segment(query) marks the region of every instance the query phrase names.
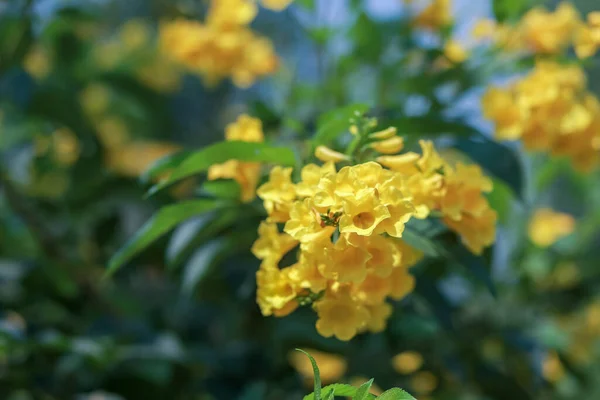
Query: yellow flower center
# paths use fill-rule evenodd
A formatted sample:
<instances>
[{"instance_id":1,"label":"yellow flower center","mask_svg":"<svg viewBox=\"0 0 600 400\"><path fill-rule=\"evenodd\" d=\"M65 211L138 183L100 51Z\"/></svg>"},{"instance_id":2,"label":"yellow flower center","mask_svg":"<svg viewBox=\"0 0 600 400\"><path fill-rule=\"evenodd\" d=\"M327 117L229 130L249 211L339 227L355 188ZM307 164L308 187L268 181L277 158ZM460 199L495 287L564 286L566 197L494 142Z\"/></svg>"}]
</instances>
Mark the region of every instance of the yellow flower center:
<instances>
[{"instance_id":1,"label":"yellow flower center","mask_svg":"<svg viewBox=\"0 0 600 400\"><path fill-rule=\"evenodd\" d=\"M353 224L359 228L362 229L367 229L371 227L375 222L375 218L372 213L367 212L363 212L356 215L353 219Z\"/></svg>"}]
</instances>

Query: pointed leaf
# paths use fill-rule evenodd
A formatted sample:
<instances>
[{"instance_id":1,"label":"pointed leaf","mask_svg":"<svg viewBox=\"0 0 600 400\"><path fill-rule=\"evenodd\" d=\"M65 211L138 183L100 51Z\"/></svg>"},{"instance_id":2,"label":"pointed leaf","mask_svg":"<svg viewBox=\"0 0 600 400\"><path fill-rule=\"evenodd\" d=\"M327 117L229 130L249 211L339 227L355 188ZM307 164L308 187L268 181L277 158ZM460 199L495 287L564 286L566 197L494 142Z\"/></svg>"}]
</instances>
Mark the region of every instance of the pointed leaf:
<instances>
[{"instance_id":1,"label":"pointed leaf","mask_svg":"<svg viewBox=\"0 0 600 400\"><path fill-rule=\"evenodd\" d=\"M362 115L368 111L369 107L363 104L354 104L340 109L336 109L323 114L319 119L317 123L317 131L313 139L313 147L320 145L328 145L342 134L348 131L351 125L350 119L358 117L358 115Z\"/></svg>"},{"instance_id":2,"label":"pointed leaf","mask_svg":"<svg viewBox=\"0 0 600 400\"><path fill-rule=\"evenodd\" d=\"M381 394L377 399L382 400L416 400L415 398L405 391L401 389L397 388L393 388Z\"/></svg>"},{"instance_id":3,"label":"pointed leaf","mask_svg":"<svg viewBox=\"0 0 600 400\"><path fill-rule=\"evenodd\" d=\"M164 157L156 161L141 175L140 180L145 183L148 183L157 178L161 175L169 171L174 169L180 165L192 152L186 151L175 153Z\"/></svg>"},{"instance_id":4,"label":"pointed leaf","mask_svg":"<svg viewBox=\"0 0 600 400\"><path fill-rule=\"evenodd\" d=\"M323 389L323 393L328 393L331 389L336 396L348 396L346 397L354 396L357 392L357 388L348 384L335 383L337 384L326 385ZM313 392L302 399L304 400L314 400L315 398ZM375 398L375 396L371 394L367 394L368 397L364 398L370 400Z\"/></svg>"},{"instance_id":5,"label":"pointed leaf","mask_svg":"<svg viewBox=\"0 0 600 400\"><path fill-rule=\"evenodd\" d=\"M314 374L314 400L322 400L321 393L321 382L319 370L315 360L310 354L300 349L295 349L305 354L309 359L312 365L313 370Z\"/></svg>"},{"instance_id":6,"label":"pointed leaf","mask_svg":"<svg viewBox=\"0 0 600 400\"><path fill-rule=\"evenodd\" d=\"M207 171L212 165L216 164L223 163L229 160L237 160L247 162L254 162L275 163L285 166L294 166L296 161L294 152L290 148L272 146L265 143L255 143L235 141L220 142L204 148L201 150L191 153L181 161L169 177L153 187L149 190L148 195L151 195L180 180Z\"/></svg>"},{"instance_id":7,"label":"pointed leaf","mask_svg":"<svg viewBox=\"0 0 600 400\"><path fill-rule=\"evenodd\" d=\"M158 211L109 261L108 268L106 272L106 276L110 276L135 255L144 249L156 240L179 224L192 217L215 209L224 203L214 200L201 199L186 201L167 206Z\"/></svg>"},{"instance_id":8,"label":"pointed leaf","mask_svg":"<svg viewBox=\"0 0 600 400\"><path fill-rule=\"evenodd\" d=\"M372 385L375 379L371 379L360 386L355 395L352 400L367 400Z\"/></svg>"},{"instance_id":9,"label":"pointed leaf","mask_svg":"<svg viewBox=\"0 0 600 400\"><path fill-rule=\"evenodd\" d=\"M417 231L412 229L408 229L408 225L402 235L402 240L411 246L419 250L429 257L437 258L441 256L440 251L438 247L434 241L426 237Z\"/></svg>"},{"instance_id":10,"label":"pointed leaf","mask_svg":"<svg viewBox=\"0 0 600 400\"><path fill-rule=\"evenodd\" d=\"M196 251L187 264L183 275L182 292L187 295L191 294L198 284L207 273L217 262L224 254L230 250L230 242L232 241L222 238L216 238L203 245Z\"/></svg>"}]
</instances>

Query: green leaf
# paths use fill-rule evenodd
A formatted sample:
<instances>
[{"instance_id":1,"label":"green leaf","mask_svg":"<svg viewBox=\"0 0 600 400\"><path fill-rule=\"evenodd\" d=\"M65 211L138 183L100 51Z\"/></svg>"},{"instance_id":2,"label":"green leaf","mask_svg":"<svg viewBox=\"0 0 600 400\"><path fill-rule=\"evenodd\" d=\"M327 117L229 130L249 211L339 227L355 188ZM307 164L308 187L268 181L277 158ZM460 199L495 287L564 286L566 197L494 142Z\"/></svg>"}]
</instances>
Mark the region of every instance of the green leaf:
<instances>
[{"instance_id":1,"label":"green leaf","mask_svg":"<svg viewBox=\"0 0 600 400\"><path fill-rule=\"evenodd\" d=\"M208 181L204 182L201 188L201 194L207 195L219 198L226 199L236 200L240 198L240 185L236 181L230 180L218 180L216 181Z\"/></svg>"},{"instance_id":2,"label":"green leaf","mask_svg":"<svg viewBox=\"0 0 600 400\"><path fill-rule=\"evenodd\" d=\"M187 151L183 151L169 155L160 159L156 161L141 175L140 180L145 183L149 183L163 174L178 167L192 152Z\"/></svg>"},{"instance_id":3,"label":"green leaf","mask_svg":"<svg viewBox=\"0 0 600 400\"><path fill-rule=\"evenodd\" d=\"M474 277L485 285L493 297L497 298L497 289L491 275L490 266L487 265L483 256L478 256L472 253L460 243L456 243L447 250L453 262L463 267Z\"/></svg>"},{"instance_id":4,"label":"green leaf","mask_svg":"<svg viewBox=\"0 0 600 400\"><path fill-rule=\"evenodd\" d=\"M237 160L247 162L254 162L275 163L285 166L294 166L296 161L294 152L290 149L286 147L277 147L262 143L256 143L236 141L229 141L217 143L190 154L182 160L168 178L153 187L149 190L148 195L152 195L176 182L191 176L207 171L212 165L216 164L223 163L229 160Z\"/></svg>"},{"instance_id":5,"label":"green leaf","mask_svg":"<svg viewBox=\"0 0 600 400\"><path fill-rule=\"evenodd\" d=\"M382 400L416 400L415 398L405 391L401 389L397 388L393 388L381 394L377 399Z\"/></svg>"},{"instance_id":6,"label":"green leaf","mask_svg":"<svg viewBox=\"0 0 600 400\"><path fill-rule=\"evenodd\" d=\"M335 383L337 384L333 384L323 387L323 393L329 393L329 390L333 392L335 396L346 396L348 397L356 395L358 389L356 387L346 384ZM305 400L315 400L314 394L311 393L303 398ZM368 394L365 399L374 399L376 395Z\"/></svg>"},{"instance_id":7,"label":"green leaf","mask_svg":"<svg viewBox=\"0 0 600 400\"><path fill-rule=\"evenodd\" d=\"M173 270L177 268L201 245L207 240L217 235L235 222L239 215L238 209L234 208L228 209L219 209L218 212L211 212L205 213L181 225L173 234L168 245L165 258L169 269Z\"/></svg>"},{"instance_id":8,"label":"green leaf","mask_svg":"<svg viewBox=\"0 0 600 400\"><path fill-rule=\"evenodd\" d=\"M531 6L527 0L493 0L493 8L494 14L496 18L499 22L503 22L507 20L516 20Z\"/></svg>"},{"instance_id":9,"label":"green leaf","mask_svg":"<svg viewBox=\"0 0 600 400\"><path fill-rule=\"evenodd\" d=\"M230 250L231 239L216 238L201 246L194 254L186 266L183 276L182 288L182 292L187 295L192 294L197 285L210 270L226 252Z\"/></svg>"},{"instance_id":10,"label":"green leaf","mask_svg":"<svg viewBox=\"0 0 600 400\"><path fill-rule=\"evenodd\" d=\"M488 200L492 209L496 211L498 215L498 219L500 223L506 223L510 215L511 208L513 197L512 191L508 187L505 183L497 179L493 179L493 188L492 192L487 195Z\"/></svg>"},{"instance_id":11,"label":"green leaf","mask_svg":"<svg viewBox=\"0 0 600 400\"><path fill-rule=\"evenodd\" d=\"M365 12L361 12L350 31L350 36L354 43L355 48L354 52L355 56L365 60L366 62L375 64L379 61L383 52L385 43L384 37L380 25L371 19Z\"/></svg>"},{"instance_id":12,"label":"green leaf","mask_svg":"<svg viewBox=\"0 0 600 400\"><path fill-rule=\"evenodd\" d=\"M314 374L314 400L322 400L321 393L321 382L319 370L315 360L310 354L300 349L295 349L305 354L309 359L312 365L313 370Z\"/></svg>"},{"instance_id":13,"label":"green leaf","mask_svg":"<svg viewBox=\"0 0 600 400\"><path fill-rule=\"evenodd\" d=\"M352 400L367 400L369 395L370 389L375 379L371 379L360 386Z\"/></svg>"},{"instance_id":14,"label":"green leaf","mask_svg":"<svg viewBox=\"0 0 600 400\"><path fill-rule=\"evenodd\" d=\"M312 11L313 10L315 10L316 4L315 0L296 0L295 3L296 4L305 8Z\"/></svg>"},{"instance_id":15,"label":"green leaf","mask_svg":"<svg viewBox=\"0 0 600 400\"><path fill-rule=\"evenodd\" d=\"M425 115L427 116L407 117L393 119L384 122L386 126L395 126L400 134L415 135L433 135L437 136L446 134L450 134L456 136L469 136L479 133L475 128L464 122L459 120L449 120L441 118L437 115Z\"/></svg>"},{"instance_id":16,"label":"green leaf","mask_svg":"<svg viewBox=\"0 0 600 400\"><path fill-rule=\"evenodd\" d=\"M369 109L368 105L360 104L354 104L340 109L336 109L323 114L319 119L317 123L317 131L313 139L313 147L317 147L319 145L327 145L332 143L342 134L348 131L351 125L350 120L366 113Z\"/></svg>"},{"instance_id":17,"label":"green leaf","mask_svg":"<svg viewBox=\"0 0 600 400\"><path fill-rule=\"evenodd\" d=\"M472 160L482 166L487 172L500 180L510 187L517 198L523 199L524 181L523 183L524 172L522 164L515 151L504 145L498 143L490 139L483 135L479 134L469 138L458 138L455 140L454 147L468 155Z\"/></svg>"},{"instance_id":18,"label":"green leaf","mask_svg":"<svg viewBox=\"0 0 600 400\"><path fill-rule=\"evenodd\" d=\"M406 242L409 245L423 252L427 256L438 258L441 256L440 251L435 243L435 242L416 231L411 229L407 226L402 235L402 240Z\"/></svg>"},{"instance_id":19,"label":"green leaf","mask_svg":"<svg viewBox=\"0 0 600 400\"><path fill-rule=\"evenodd\" d=\"M110 260L108 266L105 276L109 276L113 274L122 266L134 256L177 225L194 216L216 209L222 203L215 200L200 199L202 200L191 200L182 202L167 206L158 211Z\"/></svg>"}]
</instances>

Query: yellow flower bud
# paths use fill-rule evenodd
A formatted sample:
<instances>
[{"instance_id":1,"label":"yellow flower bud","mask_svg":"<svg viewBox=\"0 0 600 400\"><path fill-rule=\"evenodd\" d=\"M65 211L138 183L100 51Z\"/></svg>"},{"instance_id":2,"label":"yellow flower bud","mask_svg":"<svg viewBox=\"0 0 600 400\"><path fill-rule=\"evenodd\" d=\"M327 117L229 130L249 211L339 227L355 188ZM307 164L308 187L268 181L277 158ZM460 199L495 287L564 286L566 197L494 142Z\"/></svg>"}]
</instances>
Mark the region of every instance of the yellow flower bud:
<instances>
[{"instance_id":1,"label":"yellow flower bud","mask_svg":"<svg viewBox=\"0 0 600 400\"><path fill-rule=\"evenodd\" d=\"M333 162L340 162L349 160L349 157L346 155L331 149L325 146L318 146L315 151L315 157L324 162L332 161Z\"/></svg>"},{"instance_id":2,"label":"yellow flower bud","mask_svg":"<svg viewBox=\"0 0 600 400\"><path fill-rule=\"evenodd\" d=\"M391 138L378 142L371 143L371 147L380 153L385 154L393 154L397 153L402 150L404 146L404 142L403 138L399 137L391 137Z\"/></svg>"},{"instance_id":3,"label":"yellow flower bud","mask_svg":"<svg viewBox=\"0 0 600 400\"><path fill-rule=\"evenodd\" d=\"M395 127L390 127L380 131L371 134L370 137L381 140L388 139L397 135L397 128Z\"/></svg>"},{"instance_id":4,"label":"yellow flower bud","mask_svg":"<svg viewBox=\"0 0 600 400\"><path fill-rule=\"evenodd\" d=\"M350 126L349 130L351 134L356 136L359 133L358 128L356 125L351 125L353 126Z\"/></svg>"}]
</instances>

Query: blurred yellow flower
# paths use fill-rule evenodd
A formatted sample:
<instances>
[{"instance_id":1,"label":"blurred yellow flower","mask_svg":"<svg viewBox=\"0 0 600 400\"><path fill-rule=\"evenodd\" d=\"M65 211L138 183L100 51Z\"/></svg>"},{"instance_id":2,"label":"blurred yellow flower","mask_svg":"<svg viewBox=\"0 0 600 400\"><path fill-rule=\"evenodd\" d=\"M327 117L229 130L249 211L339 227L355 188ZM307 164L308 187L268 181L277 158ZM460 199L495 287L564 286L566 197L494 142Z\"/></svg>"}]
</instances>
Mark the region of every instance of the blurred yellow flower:
<instances>
[{"instance_id":1,"label":"blurred yellow flower","mask_svg":"<svg viewBox=\"0 0 600 400\"><path fill-rule=\"evenodd\" d=\"M321 379L324 384L334 383L340 380L345 374L347 367L347 362L342 356L330 353L323 352L315 349L303 349L314 358L319 368ZM291 351L288 356L289 363L304 379L308 388L312 386L314 377L312 365L308 357L300 352L296 351Z\"/></svg>"},{"instance_id":2,"label":"blurred yellow flower","mask_svg":"<svg viewBox=\"0 0 600 400\"><path fill-rule=\"evenodd\" d=\"M453 63L457 64L462 63L468 59L469 55L469 51L459 42L455 40L451 39L446 42L444 48L444 54L447 59Z\"/></svg>"},{"instance_id":3,"label":"blurred yellow flower","mask_svg":"<svg viewBox=\"0 0 600 400\"><path fill-rule=\"evenodd\" d=\"M96 131L98 135L98 138L101 144L108 149L116 149L122 146L130 140L130 133L127 124L121 118L115 117L106 117L98 122L96 125Z\"/></svg>"},{"instance_id":4,"label":"blurred yellow flower","mask_svg":"<svg viewBox=\"0 0 600 400\"><path fill-rule=\"evenodd\" d=\"M47 50L38 45L34 45L28 52L23 61L23 67L27 73L37 80L41 80L47 77L50 73L52 69L52 63L51 58Z\"/></svg>"},{"instance_id":5,"label":"blurred yellow flower","mask_svg":"<svg viewBox=\"0 0 600 400\"><path fill-rule=\"evenodd\" d=\"M361 303L352 299L349 294L344 291L340 291L336 293L330 292L326 293L325 297L313 305L317 311L318 319L316 325L316 329L322 336L327 337L335 336L338 340L347 341L353 338L361 329L365 327L370 317L368 309Z\"/></svg>"},{"instance_id":6,"label":"blurred yellow flower","mask_svg":"<svg viewBox=\"0 0 600 400\"><path fill-rule=\"evenodd\" d=\"M136 50L148 44L151 38L151 34L149 26L145 21L138 19L130 19L120 28L119 37L126 51L131 51Z\"/></svg>"},{"instance_id":7,"label":"blurred yellow flower","mask_svg":"<svg viewBox=\"0 0 600 400\"><path fill-rule=\"evenodd\" d=\"M546 356L543 362L542 367L542 375L548 382L555 383L561 380L565 375L565 371L562 363L559 358L557 353L551 350Z\"/></svg>"},{"instance_id":8,"label":"blurred yellow flower","mask_svg":"<svg viewBox=\"0 0 600 400\"><path fill-rule=\"evenodd\" d=\"M80 153L80 144L76 135L68 128L59 128L52 134L53 142L54 157L58 163L68 166L72 165L79 159Z\"/></svg>"},{"instance_id":9,"label":"blurred yellow flower","mask_svg":"<svg viewBox=\"0 0 600 400\"><path fill-rule=\"evenodd\" d=\"M423 364L423 358L421 354L417 352L413 351L406 351L397 355L392 358L392 365L395 371L400 374L407 375L411 374L415 372L421 368Z\"/></svg>"},{"instance_id":10,"label":"blurred yellow flower","mask_svg":"<svg viewBox=\"0 0 600 400\"><path fill-rule=\"evenodd\" d=\"M564 50L572 41L576 30L580 22L580 17L577 11L573 5L564 1L557 8L555 12L549 12L543 8L537 7L532 9L526 13L520 23L520 27L523 39L526 47L536 53L551 54L556 54Z\"/></svg>"},{"instance_id":11,"label":"blurred yellow flower","mask_svg":"<svg viewBox=\"0 0 600 400\"><path fill-rule=\"evenodd\" d=\"M575 227L575 219L570 215L553 211L552 209L546 208L536 210L529 223L528 234L532 242L541 247L549 247L560 239L568 235L574 231Z\"/></svg>"},{"instance_id":12,"label":"blurred yellow flower","mask_svg":"<svg viewBox=\"0 0 600 400\"><path fill-rule=\"evenodd\" d=\"M410 385L413 391L419 395L428 395L436 389L438 385L438 378L431 372L427 371L423 371L417 373L411 377L410 381Z\"/></svg>"},{"instance_id":13,"label":"blurred yellow flower","mask_svg":"<svg viewBox=\"0 0 600 400\"><path fill-rule=\"evenodd\" d=\"M453 18L451 12L451 0L431 0L431 3L418 15L416 17L414 21L417 26L433 30L439 30L445 28L453 23Z\"/></svg>"},{"instance_id":14,"label":"blurred yellow flower","mask_svg":"<svg viewBox=\"0 0 600 400\"><path fill-rule=\"evenodd\" d=\"M206 84L213 85L225 78L231 78L235 85L245 88L250 86L259 78L273 73L278 66L278 60L271 42L266 38L259 36L249 29L248 24L256 17L257 7L253 0L212 0L205 23L191 20L180 19L162 23L159 30L160 48L163 53L189 70L202 76Z\"/></svg>"},{"instance_id":15,"label":"blurred yellow flower","mask_svg":"<svg viewBox=\"0 0 600 400\"><path fill-rule=\"evenodd\" d=\"M108 149L107 158L107 167L115 173L129 177L137 178L151 166L155 162L161 158L181 150L180 146L171 143L151 141L134 141L118 147Z\"/></svg>"},{"instance_id":16,"label":"blurred yellow flower","mask_svg":"<svg viewBox=\"0 0 600 400\"><path fill-rule=\"evenodd\" d=\"M254 162L242 162L235 160L230 160L224 163L211 166L208 171L208 180L227 179L233 179L240 185L241 193L241 200L244 202L252 201L256 195L256 187L260 178L261 164ZM262 127L262 123L259 119L251 117L247 115L241 115L236 121L228 125L225 130L225 137L227 141L263 142L264 138Z\"/></svg>"}]
</instances>

